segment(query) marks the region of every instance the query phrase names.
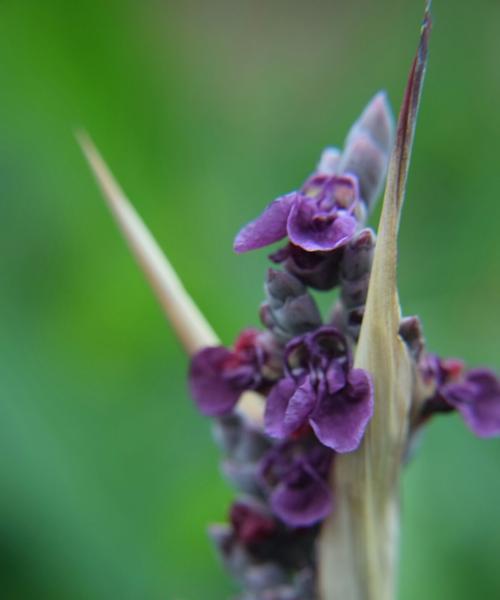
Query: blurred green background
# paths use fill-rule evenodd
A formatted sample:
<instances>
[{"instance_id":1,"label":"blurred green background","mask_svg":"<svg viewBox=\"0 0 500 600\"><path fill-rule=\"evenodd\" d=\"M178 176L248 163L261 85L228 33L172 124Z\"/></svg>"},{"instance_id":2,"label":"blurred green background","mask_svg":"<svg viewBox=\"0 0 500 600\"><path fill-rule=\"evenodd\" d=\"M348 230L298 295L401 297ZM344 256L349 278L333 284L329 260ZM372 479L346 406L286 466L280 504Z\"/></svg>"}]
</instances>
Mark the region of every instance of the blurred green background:
<instances>
[{"instance_id":1,"label":"blurred green background","mask_svg":"<svg viewBox=\"0 0 500 600\"><path fill-rule=\"evenodd\" d=\"M341 143L352 122L376 90L386 87L394 106L399 105L419 30L423 3L414 0L286 1L193 0L173 2L120 0L64 1L1 0L0 7L0 192L1 204L0 595L2 599L160 599L189 600L229 598L233 588L220 567L205 534L206 523L223 519L233 491L218 477L217 452L211 441L209 423L196 413L185 389L186 359L109 215L72 135L75 127L86 127L224 342L229 344L242 326L256 323L266 262L265 250L236 258L231 249L234 233L276 195L296 188L313 168L324 145ZM401 232L400 287L405 313L422 315L430 347L441 354L462 356L473 365L499 366L500 146L500 3L492 0L436 0L430 61ZM477 441L457 417L436 419L428 430L419 455L409 467L404 480L400 600L500 598L500 441Z\"/></svg>"}]
</instances>

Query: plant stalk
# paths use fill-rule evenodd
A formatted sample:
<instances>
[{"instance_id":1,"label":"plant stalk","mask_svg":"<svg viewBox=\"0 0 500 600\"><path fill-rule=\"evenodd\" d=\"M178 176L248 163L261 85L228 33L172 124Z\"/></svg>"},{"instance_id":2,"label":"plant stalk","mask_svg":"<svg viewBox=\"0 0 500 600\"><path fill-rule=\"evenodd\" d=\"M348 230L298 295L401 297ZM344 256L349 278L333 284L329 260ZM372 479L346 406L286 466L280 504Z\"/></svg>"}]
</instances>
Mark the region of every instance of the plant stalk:
<instances>
[{"instance_id":1,"label":"plant stalk","mask_svg":"<svg viewBox=\"0 0 500 600\"><path fill-rule=\"evenodd\" d=\"M429 3L426 9L419 45L411 69L398 121L396 141L391 158L366 306L355 358L355 367L367 370L373 378L375 401L374 414L360 448L353 453L337 456L331 476L335 505L331 515L323 525L319 546L319 581L322 600L395 600L397 578L399 527L399 485L404 454L407 442L408 418L417 376L399 332L401 315L397 287L397 238L417 115L427 59L428 42L431 26Z\"/></svg>"}]
</instances>

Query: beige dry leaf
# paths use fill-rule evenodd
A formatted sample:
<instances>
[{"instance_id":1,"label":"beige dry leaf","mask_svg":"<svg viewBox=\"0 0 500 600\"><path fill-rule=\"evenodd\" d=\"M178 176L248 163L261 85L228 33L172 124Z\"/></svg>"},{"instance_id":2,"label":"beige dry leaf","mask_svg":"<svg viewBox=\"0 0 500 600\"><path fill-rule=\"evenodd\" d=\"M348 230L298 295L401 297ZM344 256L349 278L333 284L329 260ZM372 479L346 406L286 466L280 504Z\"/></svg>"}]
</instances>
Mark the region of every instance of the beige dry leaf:
<instances>
[{"instance_id":1,"label":"beige dry leaf","mask_svg":"<svg viewBox=\"0 0 500 600\"><path fill-rule=\"evenodd\" d=\"M409 413L415 378L406 348L398 333L401 315L397 287L397 237L418 108L427 59L428 40L431 26L430 13L427 7L416 57L413 62L398 122L396 141L391 158L365 312L355 359L355 367L367 370L373 377L375 400L374 415L359 449L354 453L337 456L332 474L335 502L333 514L324 524L320 540L320 585L323 600L390 600L394 599L399 520L399 476L406 443Z\"/></svg>"}]
</instances>

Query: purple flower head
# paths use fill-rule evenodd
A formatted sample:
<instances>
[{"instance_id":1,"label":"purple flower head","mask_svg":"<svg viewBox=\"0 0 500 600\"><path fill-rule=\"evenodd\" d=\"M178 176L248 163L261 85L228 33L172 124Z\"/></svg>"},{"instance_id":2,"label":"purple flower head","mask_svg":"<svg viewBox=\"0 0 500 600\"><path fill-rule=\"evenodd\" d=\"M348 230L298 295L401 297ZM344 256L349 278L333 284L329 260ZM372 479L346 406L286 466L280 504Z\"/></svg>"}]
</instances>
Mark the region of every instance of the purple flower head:
<instances>
[{"instance_id":1,"label":"purple flower head","mask_svg":"<svg viewBox=\"0 0 500 600\"><path fill-rule=\"evenodd\" d=\"M204 348L195 354L191 362L189 373L189 381L190 391L200 411L204 414L210 416L219 416L229 414L234 408L242 392L246 390L256 390L264 388L269 385L273 378L277 376L272 370L276 368L274 350L270 337L266 334L250 328L241 333L235 344L234 351L221 346Z\"/></svg>"},{"instance_id":2,"label":"purple flower head","mask_svg":"<svg viewBox=\"0 0 500 600\"><path fill-rule=\"evenodd\" d=\"M357 179L352 176L339 176L313 175L298 192L293 192L277 199L268 206L261 216L244 227L235 238L234 248L236 252L244 252L263 247L278 241L287 236L292 243L308 252L322 251L329 252L345 245L356 231L359 219L364 217L363 206L359 198Z\"/></svg>"},{"instance_id":3,"label":"purple flower head","mask_svg":"<svg viewBox=\"0 0 500 600\"><path fill-rule=\"evenodd\" d=\"M435 393L423 405L421 420L424 421L433 414L443 412L458 411L471 431L479 437L490 437L500 435L500 380L491 370L483 368L472 369L465 371L462 361L455 359L442 359L434 355L427 355L424 361L423 378L435 384Z\"/></svg>"},{"instance_id":4,"label":"purple flower head","mask_svg":"<svg viewBox=\"0 0 500 600\"><path fill-rule=\"evenodd\" d=\"M287 438L308 425L312 428L320 442L326 446L341 453L353 451L358 447L368 423L373 413L373 391L370 377L363 369L352 369L350 352L345 337L335 327L323 326L316 331L293 339L285 348L285 376L274 385L267 399L265 414L265 429L268 434L279 439Z\"/></svg>"},{"instance_id":5,"label":"purple flower head","mask_svg":"<svg viewBox=\"0 0 500 600\"><path fill-rule=\"evenodd\" d=\"M261 479L270 492L269 501L273 513L286 524L292 527L303 527L310 526L323 520L330 512L332 508L331 493L328 484L328 477L333 454L330 450L316 443L311 447L305 447L300 444L286 441L279 444L269 450L261 462Z\"/></svg>"},{"instance_id":6,"label":"purple flower head","mask_svg":"<svg viewBox=\"0 0 500 600\"><path fill-rule=\"evenodd\" d=\"M244 227L238 234L234 243L235 252L241 253L266 246L287 237L292 244L307 252L331 252L345 245L351 238L360 224L364 223L367 210L371 208L379 192L385 176L393 137L393 120L385 93L379 93L371 101L348 133L343 154L335 148L325 149L315 172L300 190L280 197L270 204L259 217Z\"/></svg>"}]
</instances>

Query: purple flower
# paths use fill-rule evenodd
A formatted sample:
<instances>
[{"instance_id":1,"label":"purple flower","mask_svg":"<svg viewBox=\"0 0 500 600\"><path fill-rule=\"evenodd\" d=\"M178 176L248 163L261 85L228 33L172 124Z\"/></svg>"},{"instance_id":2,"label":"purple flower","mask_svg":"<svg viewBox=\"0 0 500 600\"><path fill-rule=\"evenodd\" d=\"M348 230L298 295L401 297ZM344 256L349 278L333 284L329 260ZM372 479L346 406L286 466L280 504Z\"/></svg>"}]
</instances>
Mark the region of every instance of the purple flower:
<instances>
[{"instance_id":1,"label":"purple flower","mask_svg":"<svg viewBox=\"0 0 500 600\"><path fill-rule=\"evenodd\" d=\"M263 247L278 241L287 236L292 243L308 252L321 251L332 251L346 244L357 230L358 221L363 214L363 205L359 197L357 180L354 176L314 175L308 180L300 191L285 195L272 202L258 218L247 225L237 235L234 245L235 252L244 252Z\"/></svg>"},{"instance_id":2,"label":"purple flower","mask_svg":"<svg viewBox=\"0 0 500 600\"><path fill-rule=\"evenodd\" d=\"M351 368L351 358L345 337L335 327L323 326L316 331L294 339L285 348L285 376L272 389L267 399L265 414L265 430L271 436L282 439L294 434L308 425L313 429L320 442L326 446L341 453L353 451L358 447L368 423L373 413L373 391L370 378L364 370Z\"/></svg>"},{"instance_id":3,"label":"purple flower","mask_svg":"<svg viewBox=\"0 0 500 600\"><path fill-rule=\"evenodd\" d=\"M190 391L200 411L204 414L210 416L219 416L228 414L232 411L243 391L251 389L261 389L270 383L269 377L278 376L273 374L273 369L277 369L272 342L268 334L249 329L241 333L235 344L234 351L221 346L205 348L195 354L191 362L189 374L189 381Z\"/></svg>"},{"instance_id":4,"label":"purple flower","mask_svg":"<svg viewBox=\"0 0 500 600\"><path fill-rule=\"evenodd\" d=\"M442 359L434 355L427 355L424 360L423 373L424 380L435 384L435 392L424 404L420 419L422 423L434 413L458 411L471 431L479 437L490 437L500 435L500 380L490 369L480 368L465 371L463 362L457 359Z\"/></svg>"},{"instance_id":5,"label":"purple flower","mask_svg":"<svg viewBox=\"0 0 500 600\"><path fill-rule=\"evenodd\" d=\"M319 445L315 442L313 446L304 446L300 443L287 441L279 444L268 451L261 463L261 479L270 492L269 500L271 509L276 516L286 524L292 527L307 527L319 522L328 516L332 508L332 500L328 482L328 477L333 454L329 449Z\"/></svg>"},{"instance_id":6,"label":"purple flower","mask_svg":"<svg viewBox=\"0 0 500 600\"><path fill-rule=\"evenodd\" d=\"M459 411L469 429L479 437L490 437L500 435L500 379L491 371L484 368L470 369L460 382L447 384L441 388L441 394L452 407Z\"/></svg>"}]
</instances>

